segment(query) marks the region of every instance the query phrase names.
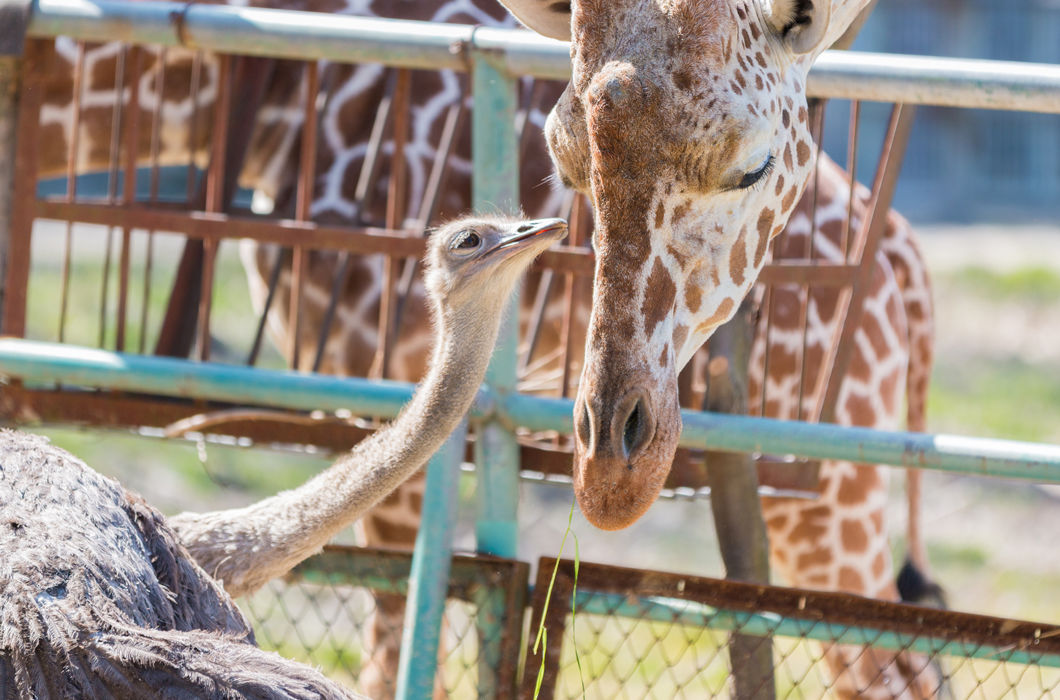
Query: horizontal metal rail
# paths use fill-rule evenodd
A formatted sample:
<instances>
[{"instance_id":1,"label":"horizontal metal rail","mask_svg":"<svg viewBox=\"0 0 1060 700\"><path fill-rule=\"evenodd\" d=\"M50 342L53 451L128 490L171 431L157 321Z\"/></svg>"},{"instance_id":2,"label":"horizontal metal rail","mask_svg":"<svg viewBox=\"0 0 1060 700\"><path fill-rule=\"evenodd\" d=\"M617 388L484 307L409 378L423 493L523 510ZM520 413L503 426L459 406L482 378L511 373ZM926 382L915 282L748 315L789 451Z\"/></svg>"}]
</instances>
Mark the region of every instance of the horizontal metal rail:
<instances>
[{"instance_id":1,"label":"horizontal metal rail","mask_svg":"<svg viewBox=\"0 0 1060 700\"><path fill-rule=\"evenodd\" d=\"M798 639L811 639L825 643L847 644L891 650L920 652L932 657L937 655L983 659L992 661L1060 667L1060 655L1028 649L1003 647L975 642L956 641L932 634L933 629L928 626L914 634L830 622L826 619L804 619L785 616L773 612L751 613L710 606L698 602L656 597L631 597L623 594L589 591L578 594L578 613L614 616L730 632L762 637L777 636Z\"/></svg>"},{"instance_id":2,"label":"horizontal metal rail","mask_svg":"<svg viewBox=\"0 0 1060 700\"><path fill-rule=\"evenodd\" d=\"M350 411L354 415L393 418L412 395L413 385L404 382L346 378L127 354L61 344L5 338L0 339L0 374L32 384L54 384L174 396L296 410ZM788 455L811 459L835 459L1045 482L1060 483L1060 446L983 438L884 431L724 414L683 411L682 446L702 449ZM572 401L498 392L484 386L471 411L472 418L479 420L494 417L511 428L571 433L573 406Z\"/></svg>"},{"instance_id":3,"label":"horizontal metal rail","mask_svg":"<svg viewBox=\"0 0 1060 700\"><path fill-rule=\"evenodd\" d=\"M964 640L952 630L926 625L915 634L828 621L814 616L796 617L769 610L754 613L658 595L639 596L596 590L581 590L577 596L577 615L598 615L672 624L766 637L773 635L798 639L810 639L826 643L864 645L896 651L910 650L927 654L976 658L992 661L1060 667L1060 655L1032 644L1022 647L985 644L982 639ZM410 564L408 555L379 550L329 546L320 554L299 565L293 575L318 585L352 585L400 595L407 593ZM454 559L454 579L465 586L474 581L482 561L457 555ZM556 604L569 609L569 601ZM1052 632L1051 627L1044 625L1043 632Z\"/></svg>"},{"instance_id":4,"label":"horizontal metal rail","mask_svg":"<svg viewBox=\"0 0 1060 700\"><path fill-rule=\"evenodd\" d=\"M400 20L362 18L306 12L160 2L141 3L109 0L35 0L29 31L32 36L49 37L64 35L95 41L117 40L204 49L230 53L300 59L325 59L343 62L376 62L411 68L469 70L468 49L493 53L507 73L563 80L570 76L569 45L524 31ZM809 75L807 90L810 96L992 109L1060 113L1060 66L1041 64L836 51L826 51L818 59Z\"/></svg>"}]
</instances>

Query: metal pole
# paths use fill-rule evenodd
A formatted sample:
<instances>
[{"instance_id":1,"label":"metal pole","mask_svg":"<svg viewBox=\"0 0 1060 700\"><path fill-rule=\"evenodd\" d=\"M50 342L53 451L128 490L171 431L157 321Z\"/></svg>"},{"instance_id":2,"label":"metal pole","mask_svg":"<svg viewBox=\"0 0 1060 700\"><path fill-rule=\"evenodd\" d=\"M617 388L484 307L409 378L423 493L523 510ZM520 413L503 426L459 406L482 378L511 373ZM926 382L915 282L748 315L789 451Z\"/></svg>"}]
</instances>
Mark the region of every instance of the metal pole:
<instances>
[{"instance_id":1,"label":"metal pole","mask_svg":"<svg viewBox=\"0 0 1060 700\"><path fill-rule=\"evenodd\" d=\"M0 339L0 373L36 386L58 384L298 410L348 410L359 416L394 417L411 396L414 386L404 382L342 378L146 356L8 337ZM881 430L682 410L683 430L679 443L683 447L871 463L1060 484L1060 446L998 439ZM535 431L554 430L568 434L572 431L573 402L568 399L554 399L498 392L484 386L470 413L472 419L490 419Z\"/></svg>"},{"instance_id":2,"label":"metal pole","mask_svg":"<svg viewBox=\"0 0 1060 700\"><path fill-rule=\"evenodd\" d=\"M11 240L13 220L16 134L21 66L21 59L15 56L0 55L0 314L2 314L8 253Z\"/></svg>"},{"instance_id":3,"label":"metal pole","mask_svg":"<svg viewBox=\"0 0 1060 700\"><path fill-rule=\"evenodd\" d=\"M431 698L436 674L440 634L447 596L452 554L452 544L458 505L458 488L467 432L466 418L454 431L440 450L428 463L422 513L414 549L409 581L397 679L396 700L409 700L413 698Z\"/></svg>"},{"instance_id":4,"label":"metal pole","mask_svg":"<svg viewBox=\"0 0 1060 700\"><path fill-rule=\"evenodd\" d=\"M706 458L713 518L727 578L745 582L768 584L770 571L768 540L758 492L757 466L749 455L740 453L708 452ZM747 413L750 352L754 329L752 302L745 298L734 317L711 336L708 389L706 400L707 410L741 415ZM732 632L728 650L732 672L734 697L739 699L770 700L775 697L772 638L768 635L753 636L736 629Z\"/></svg>"},{"instance_id":5,"label":"metal pole","mask_svg":"<svg viewBox=\"0 0 1060 700\"><path fill-rule=\"evenodd\" d=\"M13 223L16 148L16 136L21 85L22 56L25 46L25 35L29 20L29 0L0 0L0 325L2 321L8 252L11 242Z\"/></svg>"},{"instance_id":6,"label":"metal pole","mask_svg":"<svg viewBox=\"0 0 1060 700\"><path fill-rule=\"evenodd\" d=\"M515 81L499 70L490 54L473 52L473 147L472 190L473 208L480 212L490 211L513 214L518 211L518 170L517 141L514 126L516 103ZM478 510L476 533L479 552L496 556L516 557L516 528L518 448L514 435L494 417L478 425L476 447ZM511 301L485 381L494 391L503 394L515 391L518 293Z\"/></svg>"},{"instance_id":7,"label":"metal pole","mask_svg":"<svg viewBox=\"0 0 1060 700\"><path fill-rule=\"evenodd\" d=\"M207 49L224 53L345 62L378 62L410 68L468 70L458 47L471 45L493 54L497 66L507 74L556 79L570 78L569 47L565 44L523 30L475 28L465 25L347 17L306 12L165 2L131 3L118 0L37 0L28 31L31 36L48 37L67 35L86 40L134 42ZM1060 66L1017 62L958 59L826 50L817 60L807 79L807 96L978 108L1060 113Z\"/></svg>"},{"instance_id":8,"label":"metal pole","mask_svg":"<svg viewBox=\"0 0 1060 700\"><path fill-rule=\"evenodd\" d=\"M951 638L938 634L939 628L925 627L915 635L872 627L785 616L773 612L751 613L709 606L700 602L660 597L637 597L589 590L579 593L579 609L583 614L653 621L668 624L727 631L740 631L746 634L815 640L828 644L846 644L905 652L917 652L932 656L951 656L955 658L974 658L1053 668L1060 668L1060 654L1036 651L1033 644L1022 647L1011 646L1003 647Z\"/></svg>"},{"instance_id":9,"label":"metal pole","mask_svg":"<svg viewBox=\"0 0 1060 700\"><path fill-rule=\"evenodd\" d=\"M479 212L495 211L508 214L517 214L519 186L518 142L515 129L517 98L515 79L503 71L495 53L479 51L471 48L473 109L472 120L472 207ZM476 540L479 553L511 558L517 557L517 525L519 450L514 434L495 414L476 425L475 459L476 467ZM479 697L503 697L507 690L495 685L500 659L504 611L504 597L495 592L477 596L476 625L479 639L478 680ZM503 396L516 391L517 370L518 292L510 303L485 380L491 390Z\"/></svg>"}]
</instances>

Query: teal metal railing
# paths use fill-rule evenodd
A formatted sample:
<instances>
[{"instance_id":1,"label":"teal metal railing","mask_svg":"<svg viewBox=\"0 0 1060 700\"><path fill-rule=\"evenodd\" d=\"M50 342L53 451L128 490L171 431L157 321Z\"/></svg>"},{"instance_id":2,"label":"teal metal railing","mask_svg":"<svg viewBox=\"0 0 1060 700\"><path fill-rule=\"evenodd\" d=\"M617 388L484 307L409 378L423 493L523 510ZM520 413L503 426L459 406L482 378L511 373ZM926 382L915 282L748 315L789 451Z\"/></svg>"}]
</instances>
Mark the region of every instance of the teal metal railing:
<instances>
[{"instance_id":1,"label":"teal metal railing","mask_svg":"<svg viewBox=\"0 0 1060 700\"><path fill-rule=\"evenodd\" d=\"M413 385L405 382L336 377L211 363L202 363L11 338L0 338L0 373L33 384L61 384L299 410L350 411L353 415L393 418L412 394ZM898 432L692 411L682 411L684 426L680 444L686 447L715 450L790 455L812 459L837 459L1060 484L1060 446L1016 441L951 435ZM566 399L545 398L501 391L485 383L470 412L472 422L491 420L536 431L553 430L569 434L572 429L573 401Z\"/></svg>"},{"instance_id":2,"label":"teal metal railing","mask_svg":"<svg viewBox=\"0 0 1060 700\"><path fill-rule=\"evenodd\" d=\"M514 128L515 82L521 75L563 79L569 75L568 46L520 31L329 16L297 12L157 2L146 3L76 0L36 0L29 34L187 46L232 53L351 62L375 61L402 67L471 71L476 108L473 113L473 201L475 208L515 212L518 192L518 154ZM10 338L0 340L0 374L34 385L59 384L306 410L348 410L357 415L393 417L411 394L411 384L330 377L132 355ZM890 432L685 411L682 446L791 455L814 459L841 459L1060 483L1060 447L986 439ZM1055 112L1060 112L1060 67L879 56L825 53L809 78L810 95ZM511 426L571 432L572 402L519 395L515 390L515 323L509 323L503 330L483 388L469 416L478 436L475 455L478 481L476 541L481 552L510 557L516 556L518 450ZM423 520L414 555L398 685L398 698L430 698L449 568L456 503L455 490L466 424L428 465ZM496 625L503 601L481 600L478 625ZM493 663L498 651L487 647L480 654L480 663ZM504 688L480 688L480 697L504 695ZM500 638L483 628L480 640Z\"/></svg>"}]
</instances>

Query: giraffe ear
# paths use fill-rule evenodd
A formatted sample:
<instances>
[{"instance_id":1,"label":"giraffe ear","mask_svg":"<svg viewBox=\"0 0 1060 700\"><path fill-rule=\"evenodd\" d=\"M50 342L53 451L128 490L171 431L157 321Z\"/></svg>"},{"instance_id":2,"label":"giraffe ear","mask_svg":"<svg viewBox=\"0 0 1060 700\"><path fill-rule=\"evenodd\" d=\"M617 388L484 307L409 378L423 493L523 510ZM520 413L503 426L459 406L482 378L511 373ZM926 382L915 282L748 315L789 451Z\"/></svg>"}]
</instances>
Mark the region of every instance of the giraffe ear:
<instances>
[{"instance_id":1,"label":"giraffe ear","mask_svg":"<svg viewBox=\"0 0 1060 700\"><path fill-rule=\"evenodd\" d=\"M501 4L507 8L520 22L530 29L544 36L569 42L571 38L571 0L500 0Z\"/></svg>"},{"instance_id":2,"label":"giraffe ear","mask_svg":"<svg viewBox=\"0 0 1060 700\"><path fill-rule=\"evenodd\" d=\"M805 54L816 48L824 38L828 27L832 0L773 0L769 18L770 23L781 39L794 54Z\"/></svg>"}]
</instances>

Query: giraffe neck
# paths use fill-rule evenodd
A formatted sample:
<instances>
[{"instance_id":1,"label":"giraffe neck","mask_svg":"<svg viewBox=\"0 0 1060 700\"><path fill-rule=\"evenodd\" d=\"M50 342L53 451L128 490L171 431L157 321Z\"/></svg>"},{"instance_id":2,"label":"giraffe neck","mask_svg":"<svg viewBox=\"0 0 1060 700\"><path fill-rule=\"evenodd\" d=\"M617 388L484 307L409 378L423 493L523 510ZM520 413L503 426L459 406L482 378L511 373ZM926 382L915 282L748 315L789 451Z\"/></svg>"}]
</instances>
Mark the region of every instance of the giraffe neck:
<instances>
[{"instance_id":1,"label":"giraffe neck","mask_svg":"<svg viewBox=\"0 0 1060 700\"><path fill-rule=\"evenodd\" d=\"M204 569L224 582L227 591L234 596L250 593L312 554L418 470L440 446L470 408L484 375L499 331L499 321L507 294L486 294L475 307L437 313L439 339L426 377L407 406L390 425L367 438L328 469L299 488L278 494L243 508L202 514L184 513L171 520L181 540Z\"/></svg>"}]
</instances>

